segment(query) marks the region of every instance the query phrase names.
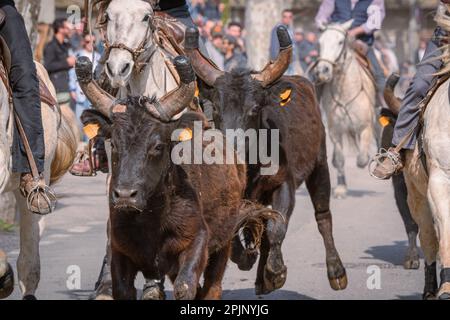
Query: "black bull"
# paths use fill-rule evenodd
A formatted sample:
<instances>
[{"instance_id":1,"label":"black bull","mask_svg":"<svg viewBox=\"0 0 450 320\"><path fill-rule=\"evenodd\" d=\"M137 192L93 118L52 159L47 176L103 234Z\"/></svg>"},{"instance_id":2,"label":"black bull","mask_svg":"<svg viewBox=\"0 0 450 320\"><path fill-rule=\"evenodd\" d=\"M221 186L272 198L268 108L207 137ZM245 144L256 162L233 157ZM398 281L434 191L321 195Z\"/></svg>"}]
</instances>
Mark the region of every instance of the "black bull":
<instances>
[{"instance_id":1,"label":"black bull","mask_svg":"<svg viewBox=\"0 0 450 320\"><path fill-rule=\"evenodd\" d=\"M291 41L285 28L281 27L277 31L280 44L280 53L278 58L266 66L263 71L256 73L245 69L227 73L218 70L208 63L198 50L198 31L190 28L186 32L185 47L195 71L200 78L200 93L213 103L215 125L221 129L258 129L279 130L279 145L265 145L266 150L279 153L279 170L273 175L260 175L262 164L248 165L246 198L269 206L283 214L284 220L267 224L261 248L256 285L256 294L266 294L283 286L286 280L287 270L282 257L281 246L287 230L288 222L295 206L295 191L305 181L314 207L316 220L325 245L327 272L331 287L336 290L346 289L347 283L346 273L334 244L330 206L330 181L326 151L326 137L313 85L305 78L296 76L292 77L282 76L289 64L291 55ZM233 259L243 269L250 269L256 259L254 252L244 249L236 239L233 249Z\"/></svg>"}]
</instances>

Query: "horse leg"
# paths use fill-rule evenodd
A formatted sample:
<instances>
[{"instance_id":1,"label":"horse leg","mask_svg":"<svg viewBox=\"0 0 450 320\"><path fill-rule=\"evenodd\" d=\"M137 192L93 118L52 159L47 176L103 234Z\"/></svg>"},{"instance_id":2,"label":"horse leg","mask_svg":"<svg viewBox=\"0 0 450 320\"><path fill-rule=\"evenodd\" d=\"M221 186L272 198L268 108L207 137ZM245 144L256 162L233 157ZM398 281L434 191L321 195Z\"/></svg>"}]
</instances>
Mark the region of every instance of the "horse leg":
<instances>
[{"instance_id":1,"label":"horse leg","mask_svg":"<svg viewBox=\"0 0 450 320\"><path fill-rule=\"evenodd\" d=\"M369 124L369 126L365 128L360 132L359 137L359 142L357 160L357 166L362 169L366 167L370 159L369 154L369 149L372 143L374 138L373 135L373 129Z\"/></svg>"},{"instance_id":2,"label":"horse leg","mask_svg":"<svg viewBox=\"0 0 450 320\"><path fill-rule=\"evenodd\" d=\"M332 232L332 218L329 206L330 202L330 178L326 155L325 140L323 146L323 147L315 168L311 175L307 178L306 183L315 211L315 216L318 226L319 231L322 236L324 242L326 253L326 257L327 273L330 285L334 290L344 290L347 286L347 278L345 269L336 250Z\"/></svg>"},{"instance_id":3,"label":"horse leg","mask_svg":"<svg viewBox=\"0 0 450 320\"><path fill-rule=\"evenodd\" d=\"M448 171L446 172L443 168L432 166L430 170L428 190L428 199L432 211L437 233L438 233L439 245L439 254L442 267L441 273L440 275L441 279L439 290L437 297L440 299L450 300L450 202L449 198L450 190L450 177Z\"/></svg>"},{"instance_id":4,"label":"horse leg","mask_svg":"<svg viewBox=\"0 0 450 320\"><path fill-rule=\"evenodd\" d=\"M408 190L408 203L412 216L417 223L420 231L419 234L420 243L425 256L425 284L423 294L423 299L432 299L436 296L437 286L436 262L439 246L433 220L432 214L426 196L420 193L416 186L409 179L407 175L405 176Z\"/></svg>"},{"instance_id":5,"label":"horse leg","mask_svg":"<svg viewBox=\"0 0 450 320\"><path fill-rule=\"evenodd\" d=\"M407 233L408 239L408 248L404 258L404 269L418 269L420 265L419 252L416 241L418 232L418 227L412 217L408 206L407 199L408 192L407 189L403 173L392 176L392 180L394 188L394 192L396 203L405 227Z\"/></svg>"},{"instance_id":6,"label":"horse leg","mask_svg":"<svg viewBox=\"0 0 450 320\"><path fill-rule=\"evenodd\" d=\"M343 145L342 136L340 136L337 141L333 141L334 146L332 164L337 170L337 185L333 193L335 198L342 199L346 197L347 193L347 187L345 173L345 159L343 149Z\"/></svg>"},{"instance_id":7,"label":"horse leg","mask_svg":"<svg viewBox=\"0 0 450 320\"><path fill-rule=\"evenodd\" d=\"M260 256L255 287L256 294L267 294L282 287L286 280L287 272L287 268L284 263L281 248L281 246L286 234L289 219L293 211L295 204L295 187L293 181L286 181L273 193L272 208L280 213L284 219L270 220L267 223L266 229L264 233L260 251Z\"/></svg>"},{"instance_id":8,"label":"horse leg","mask_svg":"<svg viewBox=\"0 0 450 320\"><path fill-rule=\"evenodd\" d=\"M228 244L223 248L216 252L210 255L209 259L208 264L204 272L204 284L201 290L201 294L197 294L200 299L213 300L219 300L222 295L222 282L230 252L231 244Z\"/></svg>"},{"instance_id":9,"label":"horse leg","mask_svg":"<svg viewBox=\"0 0 450 320\"><path fill-rule=\"evenodd\" d=\"M27 209L26 200L18 191L15 191L18 207L20 214L20 251L17 263L19 286L24 300L35 300L35 294L40 278L40 264L39 245L40 237L44 229L45 225L43 216L32 213Z\"/></svg>"}]
</instances>

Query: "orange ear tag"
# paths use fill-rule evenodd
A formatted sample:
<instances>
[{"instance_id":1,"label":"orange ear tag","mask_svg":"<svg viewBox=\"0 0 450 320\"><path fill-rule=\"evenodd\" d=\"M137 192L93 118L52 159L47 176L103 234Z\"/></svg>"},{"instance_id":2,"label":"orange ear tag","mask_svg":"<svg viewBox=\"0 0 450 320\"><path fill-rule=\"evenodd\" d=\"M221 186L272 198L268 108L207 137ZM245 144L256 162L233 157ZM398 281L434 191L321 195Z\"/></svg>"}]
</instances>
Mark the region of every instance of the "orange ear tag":
<instances>
[{"instance_id":1,"label":"orange ear tag","mask_svg":"<svg viewBox=\"0 0 450 320\"><path fill-rule=\"evenodd\" d=\"M181 142L187 141L192 139L193 135L192 130L189 128L184 128L180 133L178 137L178 140Z\"/></svg>"},{"instance_id":2,"label":"orange ear tag","mask_svg":"<svg viewBox=\"0 0 450 320\"><path fill-rule=\"evenodd\" d=\"M91 139L95 138L98 134L100 127L98 124L89 124L85 126L84 125L83 130L84 132L89 139Z\"/></svg>"},{"instance_id":3,"label":"orange ear tag","mask_svg":"<svg viewBox=\"0 0 450 320\"><path fill-rule=\"evenodd\" d=\"M390 119L386 116L382 116L380 117L379 118L379 122L383 128L390 124Z\"/></svg>"},{"instance_id":4,"label":"orange ear tag","mask_svg":"<svg viewBox=\"0 0 450 320\"><path fill-rule=\"evenodd\" d=\"M292 89L287 89L281 93L280 96L280 106L283 107L288 104L291 100Z\"/></svg>"}]
</instances>

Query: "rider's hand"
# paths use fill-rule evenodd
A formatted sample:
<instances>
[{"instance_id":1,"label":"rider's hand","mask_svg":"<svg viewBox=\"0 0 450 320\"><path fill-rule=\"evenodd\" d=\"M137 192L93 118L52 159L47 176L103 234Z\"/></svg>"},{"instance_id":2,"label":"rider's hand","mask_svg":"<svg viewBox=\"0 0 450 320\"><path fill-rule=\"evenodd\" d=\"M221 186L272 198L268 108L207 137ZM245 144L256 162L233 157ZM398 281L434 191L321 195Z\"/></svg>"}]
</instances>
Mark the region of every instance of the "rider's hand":
<instances>
[{"instance_id":1,"label":"rider's hand","mask_svg":"<svg viewBox=\"0 0 450 320\"><path fill-rule=\"evenodd\" d=\"M71 67L75 66L76 60L77 59L73 56L69 56L66 60L69 66Z\"/></svg>"}]
</instances>

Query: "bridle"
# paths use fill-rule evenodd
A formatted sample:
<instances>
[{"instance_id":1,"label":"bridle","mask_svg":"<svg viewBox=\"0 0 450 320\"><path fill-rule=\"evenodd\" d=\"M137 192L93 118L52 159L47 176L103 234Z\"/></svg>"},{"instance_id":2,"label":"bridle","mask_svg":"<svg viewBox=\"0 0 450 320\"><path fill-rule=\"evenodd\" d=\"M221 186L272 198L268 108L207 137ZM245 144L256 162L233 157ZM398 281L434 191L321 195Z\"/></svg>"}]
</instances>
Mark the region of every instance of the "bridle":
<instances>
[{"instance_id":1,"label":"bridle","mask_svg":"<svg viewBox=\"0 0 450 320\"><path fill-rule=\"evenodd\" d=\"M151 19L149 19L148 24L145 35L139 45L135 48L131 48L120 42L115 42L111 44L109 40L105 31L107 24L100 27L100 31L104 40L105 52L102 63L106 62L109 57L110 53L112 49L118 49L128 51L131 55L138 73L141 73L144 67L148 61L144 61L138 60L141 56L148 48L148 44L149 36L154 34L154 32L156 29ZM150 55L147 60L152 56Z\"/></svg>"}]
</instances>

